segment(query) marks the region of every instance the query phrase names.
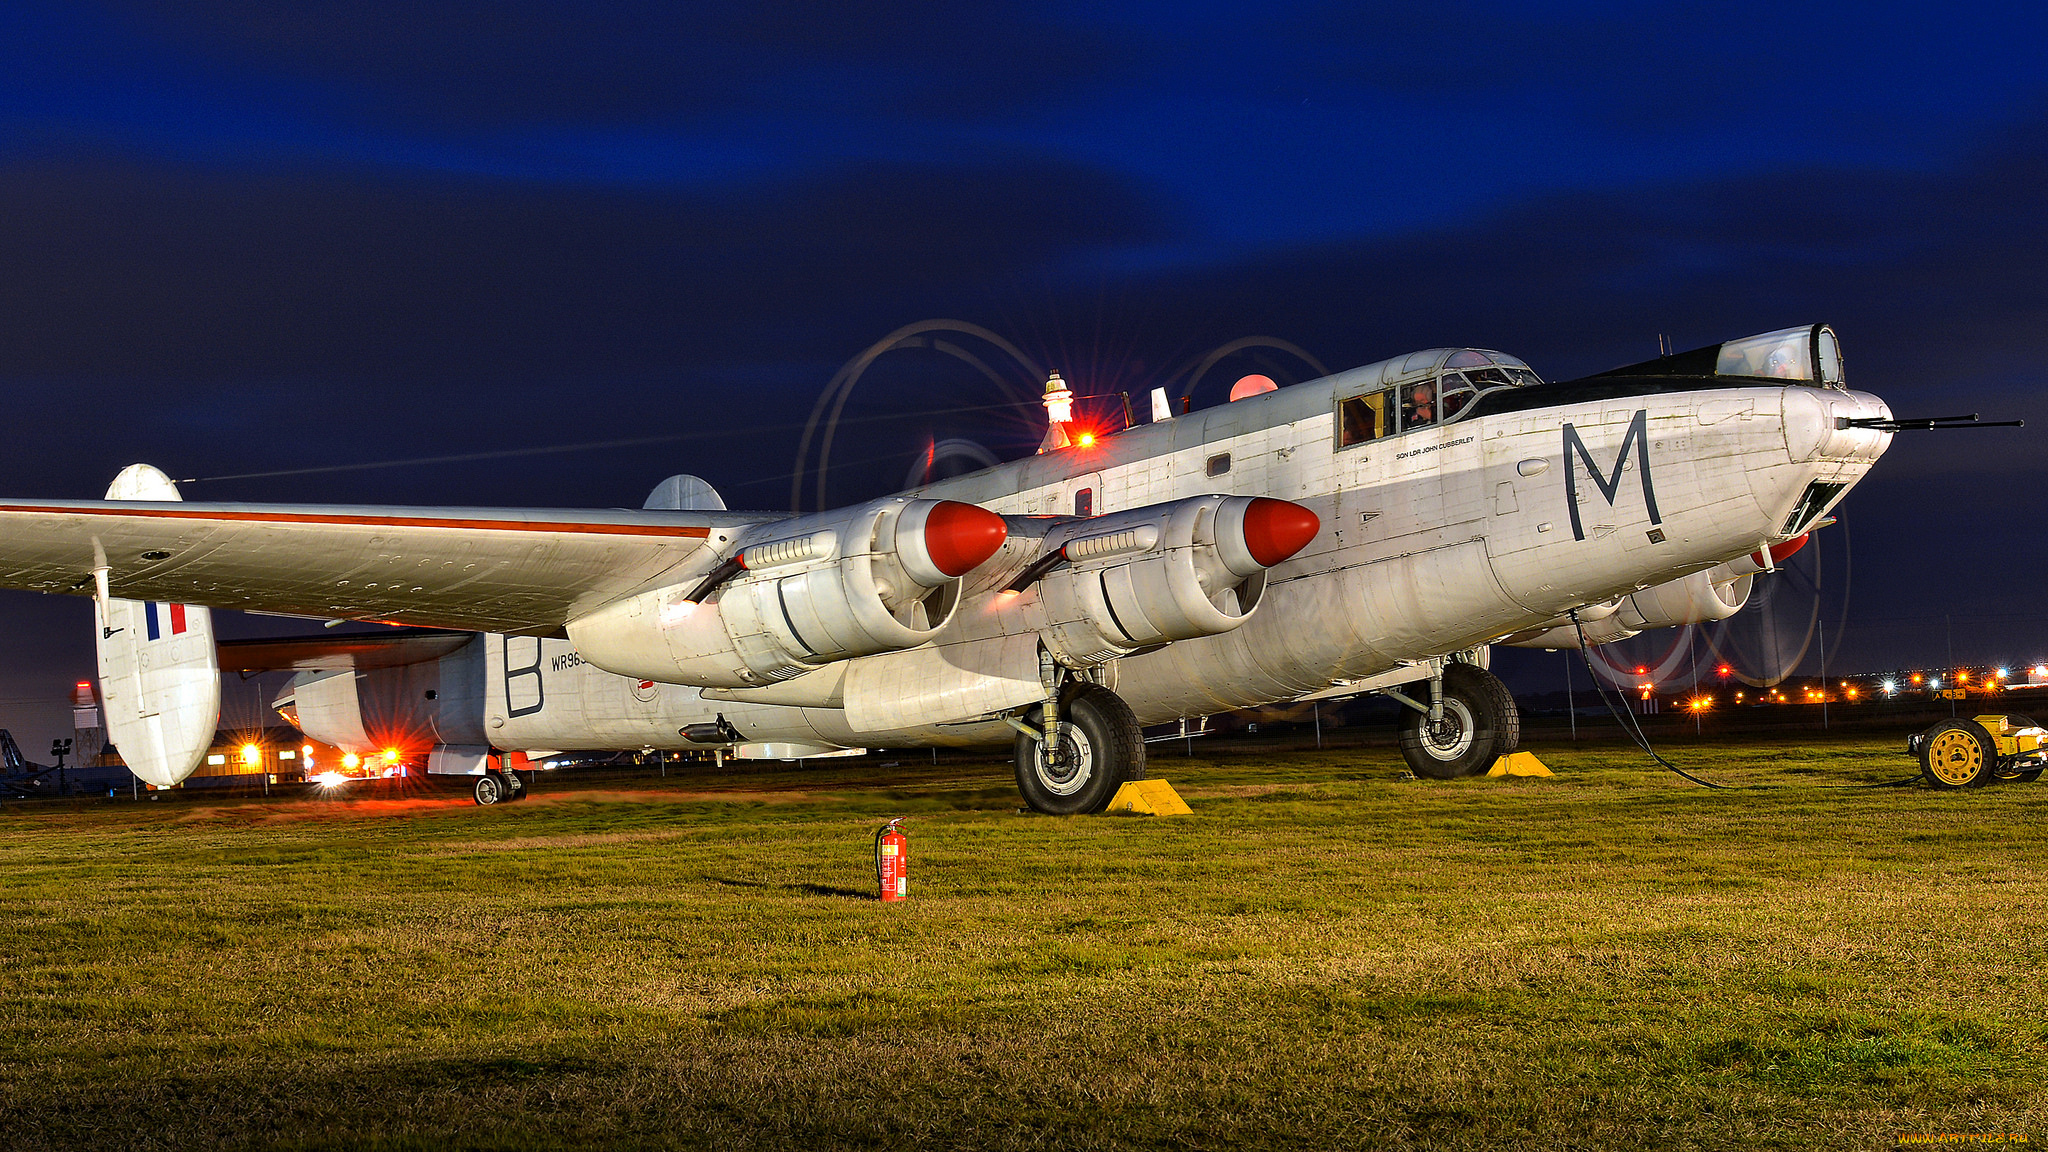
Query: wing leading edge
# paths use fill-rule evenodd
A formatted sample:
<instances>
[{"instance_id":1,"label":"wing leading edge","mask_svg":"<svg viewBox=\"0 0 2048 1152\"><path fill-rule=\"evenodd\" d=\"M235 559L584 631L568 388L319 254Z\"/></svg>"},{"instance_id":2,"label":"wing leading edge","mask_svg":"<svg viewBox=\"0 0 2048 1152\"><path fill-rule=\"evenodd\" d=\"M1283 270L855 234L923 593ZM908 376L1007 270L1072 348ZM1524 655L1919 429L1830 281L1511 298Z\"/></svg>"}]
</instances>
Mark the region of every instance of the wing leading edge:
<instances>
[{"instance_id":1,"label":"wing leading edge","mask_svg":"<svg viewBox=\"0 0 2048 1152\"><path fill-rule=\"evenodd\" d=\"M751 525L782 519L781 515L711 511L518 509L166 502L0 500L0 587L61 594L92 595L94 568L106 566L113 597L467 630L551 634L572 617L659 581L672 583L716 562L714 551Z\"/></svg>"}]
</instances>

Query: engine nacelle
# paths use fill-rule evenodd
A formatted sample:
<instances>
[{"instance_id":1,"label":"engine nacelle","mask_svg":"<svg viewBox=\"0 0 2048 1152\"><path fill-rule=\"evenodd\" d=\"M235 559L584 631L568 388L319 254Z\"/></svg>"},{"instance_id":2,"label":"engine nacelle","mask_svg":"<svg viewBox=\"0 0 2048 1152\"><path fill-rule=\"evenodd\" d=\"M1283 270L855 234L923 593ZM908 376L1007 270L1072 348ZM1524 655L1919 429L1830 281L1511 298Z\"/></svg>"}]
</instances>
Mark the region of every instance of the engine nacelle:
<instances>
[{"instance_id":1,"label":"engine nacelle","mask_svg":"<svg viewBox=\"0 0 2048 1152\"><path fill-rule=\"evenodd\" d=\"M1261 598L1267 570L1298 552L1319 532L1320 521L1310 509L1286 501L1230 496L1203 496L1062 524L1046 535L1042 562L1056 554L1062 560L1037 581L1037 601L1012 607L999 599L996 612L1042 615L1035 623L1054 657L1069 667L1087 667L1142 649L1231 631L1246 622Z\"/></svg>"},{"instance_id":2,"label":"engine nacelle","mask_svg":"<svg viewBox=\"0 0 2048 1152\"><path fill-rule=\"evenodd\" d=\"M780 682L836 661L916 646L930 639L950 619L959 601L959 578L999 550L1008 531L1001 517L970 504L892 497L852 508L763 525L743 537L721 571L734 574L709 591L703 578L630 597L568 623L567 631L582 659L615 674L700 687L741 688Z\"/></svg>"},{"instance_id":3,"label":"engine nacelle","mask_svg":"<svg viewBox=\"0 0 2048 1152\"><path fill-rule=\"evenodd\" d=\"M1568 615L1504 638L1501 643L1524 648L1579 649L1581 628L1586 644L1595 646L1625 639L1650 629L1719 621L1731 617L1745 605L1752 589L1754 565L1736 575L1737 566L1750 565L1749 556L1602 604L1590 605L1579 610L1579 625L1576 629Z\"/></svg>"}]
</instances>

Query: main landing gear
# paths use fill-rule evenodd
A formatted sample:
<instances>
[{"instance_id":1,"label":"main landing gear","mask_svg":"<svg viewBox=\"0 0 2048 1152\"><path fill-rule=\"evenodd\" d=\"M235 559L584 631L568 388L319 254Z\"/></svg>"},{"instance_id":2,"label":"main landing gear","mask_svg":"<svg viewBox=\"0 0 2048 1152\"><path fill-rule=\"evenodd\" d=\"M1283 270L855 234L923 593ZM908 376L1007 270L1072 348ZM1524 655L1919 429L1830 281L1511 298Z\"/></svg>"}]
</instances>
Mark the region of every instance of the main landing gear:
<instances>
[{"instance_id":1,"label":"main landing gear","mask_svg":"<svg viewBox=\"0 0 2048 1152\"><path fill-rule=\"evenodd\" d=\"M1033 708L1020 724L1015 746L1016 779L1023 799L1035 811L1055 815L1092 814L1104 810L1122 783L1144 778L1145 746L1135 715L1124 701L1103 685L1071 680L1060 691L1053 713L1054 738L1046 739L1046 708Z\"/></svg>"},{"instance_id":2,"label":"main landing gear","mask_svg":"<svg viewBox=\"0 0 2048 1152\"><path fill-rule=\"evenodd\" d=\"M1445 662L1440 675L1427 682L1430 697L1427 704L1396 691L1385 692L1405 706L1399 726L1399 743L1404 760L1416 775L1436 779L1451 779L1476 775L1487 771L1497 758L1512 753L1519 744L1520 714L1506 686L1488 671L1471 663Z\"/></svg>"}]
</instances>

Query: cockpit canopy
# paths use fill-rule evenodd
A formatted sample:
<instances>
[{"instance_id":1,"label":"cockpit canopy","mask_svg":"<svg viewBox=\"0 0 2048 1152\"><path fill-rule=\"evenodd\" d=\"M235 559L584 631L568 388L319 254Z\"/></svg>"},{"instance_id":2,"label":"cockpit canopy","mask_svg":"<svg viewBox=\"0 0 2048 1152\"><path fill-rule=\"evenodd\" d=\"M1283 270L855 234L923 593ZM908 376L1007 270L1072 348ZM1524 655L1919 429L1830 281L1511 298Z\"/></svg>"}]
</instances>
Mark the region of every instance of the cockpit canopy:
<instances>
[{"instance_id":1,"label":"cockpit canopy","mask_svg":"<svg viewBox=\"0 0 2048 1152\"><path fill-rule=\"evenodd\" d=\"M1453 420L1467 413L1478 396L1495 391L1544 383L1523 361L1501 352L1472 348L1434 348L1391 359L1358 371L1362 378L1339 393L1339 448Z\"/></svg>"},{"instance_id":2,"label":"cockpit canopy","mask_svg":"<svg viewBox=\"0 0 2048 1152\"><path fill-rule=\"evenodd\" d=\"M1824 386L1845 387L1842 358L1837 336L1825 324L1792 328L1726 342L1720 345L1714 368L1715 375L1758 377L1817 382Z\"/></svg>"},{"instance_id":3,"label":"cockpit canopy","mask_svg":"<svg viewBox=\"0 0 2048 1152\"><path fill-rule=\"evenodd\" d=\"M1603 377L1624 376L1716 376L1801 382L1836 389L1845 389L1844 363L1838 338L1829 326L1816 324L1771 332L1686 351L1598 374Z\"/></svg>"}]
</instances>

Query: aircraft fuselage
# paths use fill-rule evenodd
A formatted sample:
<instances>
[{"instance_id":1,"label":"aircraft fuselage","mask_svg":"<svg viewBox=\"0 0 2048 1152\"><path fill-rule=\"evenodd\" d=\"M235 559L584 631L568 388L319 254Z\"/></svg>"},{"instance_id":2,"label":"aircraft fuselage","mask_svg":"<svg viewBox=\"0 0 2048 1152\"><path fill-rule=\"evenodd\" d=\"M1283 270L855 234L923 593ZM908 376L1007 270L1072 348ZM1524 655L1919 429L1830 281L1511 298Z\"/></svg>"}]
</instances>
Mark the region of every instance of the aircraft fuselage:
<instances>
[{"instance_id":1,"label":"aircraft fuselage","mask_svg":"<svg viewBox=\"0 0 2048 1152\"><path fill-rule=\"evenodd\" d=\"M1457 421L1345 444L1342 402L1384 388L1398 359L1099 438L1094 442L930 485L915 494L971 502L1012 517L1100 515L1208 493L1277 497L1312 508L1323 527L1307 548L1270 571L1262 603L1242 628L1116 659L1100 673L1146 725L1342 689L1387 686L1421 678L1417 663L1487 643L1576 609L1702 570L1802 532L1879 458L1890 434L1840 423L1890 414L1871 394L1778 382L1607 378L1489 392ZM441 677L474 687L442 694L442 741L512 748L631 747L697 749L679 730L721 717L753 743L856 747L986 743L1009 738L1000 722L856 726L845 709L705 698L698 688L620 678L584 662L568 641L493 635L442 661ZM1002 555L968 578L964 597L987 596L1030 557Z\"/></svg>"}]
</instances>

